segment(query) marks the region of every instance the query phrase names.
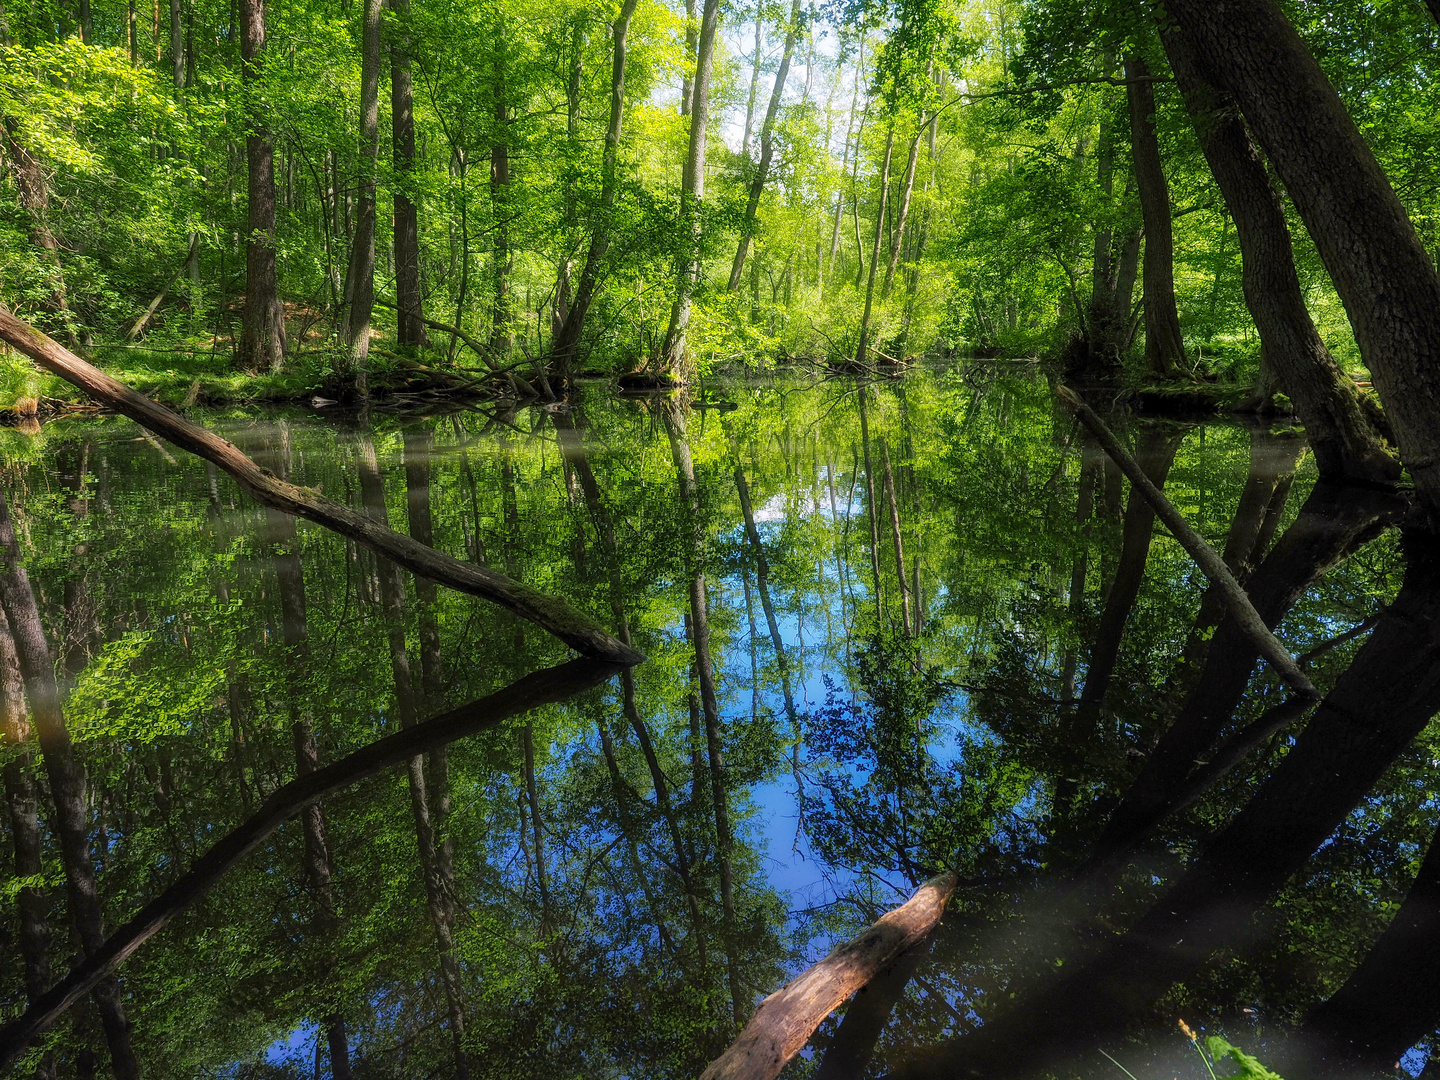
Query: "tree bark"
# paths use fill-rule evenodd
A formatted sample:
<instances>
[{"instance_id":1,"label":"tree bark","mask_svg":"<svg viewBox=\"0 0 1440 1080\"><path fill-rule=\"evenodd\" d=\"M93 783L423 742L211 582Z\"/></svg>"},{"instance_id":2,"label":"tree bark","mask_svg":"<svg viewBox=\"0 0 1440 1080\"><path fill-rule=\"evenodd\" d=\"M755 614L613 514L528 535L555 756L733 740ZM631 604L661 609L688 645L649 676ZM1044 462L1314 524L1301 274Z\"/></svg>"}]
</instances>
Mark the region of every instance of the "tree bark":
<instances>
[{"instance_id":1,"label":"tree bark","mask_svg":"<svg viewBox=\"0 0 1440 1080\"><path fill-rule=\"evenodd\" d=\"M889 259L881 293L882 302L889 297L892 290L895 275L899 260L910 208L918 156L921 132L917 131L911 140L907 164L901 187L901 196L894 233L891 240Z\"/></svg>"},{"instance_id":2,"label":"tree bark","mask_svg":"<svg viewBox=\"0 0 1440 1080\"><path fill-rule=\"evenodd\" d=\"M639 662L639 655L556 599L522 585L484 567L456 560L379 525L374 519L307 489L280 481L238 450L234 445L122 385L29 326L0 309L0 338L96 399L228 472L259 503L312 520L420 575L457 590L484 597L540 625L583 654L612 659L618 662Z\"/></svg>"},{"instance_id":3,"label":"tree bark","mask_svg":"<svg viewBox=\"0 0 1440 1080\"><path fill-rule=\"evenodd\" d=\"M741 226L741 236L732 265L727 291L733 292L739 287L745 262L754 230L759 203L768 177L773 155L773 129L782 99L794 48L799 36L802 14L800 0L793 0L781 57L760 135L761 154L750 187L745 216ZM759 67L759 16L757 12L756 65L757 76ZM747 153L749 120L747 113ZM752 83L752 101L755 88Z\"/></svg>"},{"instance_id":4,"label":"tree bark","mask_svg":"<svg viewBox=\"0 0 1440 1080\"><path fill-rule=\"evenodd\" d=\"M362 10L361 78L359 123L360 145L360 170L354 234L348 276L349 303L344 343L349 352L356 392L363 397L368 394L368 360L374 301L377 172L379 139L378 102L382 12L384 0L364 0Z\"/></svg>"},{"instance_id":5,"label":"tree bark","mask_svg":"<svg viewBox=\"0 0 1440 1080\"><path fill-rule=\"evenodd\" d=\"M1362 358L1368 366L1420 498L1432 514L1440 509L1440 280L1401 203L1350 116L1308 48L1273 0L1166 0L1165 12L1186 36L1200 69L1214 84L1233 95L1306 224L1349 315Z\"/></svg>"},{"instance_id":6,"label":"tree bark","mask_svg":"<svg viewBox=\"0 0 1440 1080\"><path fill-rule=\"evenodd\" d=\"M887 913L860 935L843 945L762 1002L736 1041L702 1073L701 1080L773 1080L802 1048L825 1017L905 951L924 939L937 925L958 882L956 873L946 872L927 881L907 903Z\"/></svg>"},{"instance_id":7,"label":"tree bark","mask_svg":"<svg viewBox=\"0 0 1440 1080\"><path fill-rule=\"evenodd\" d=\"M1220 948L1242 952L1254 943L1258 930L1254 915L1334 832L1440 707L1440 564L1433 535L1411 533L1404 539L1407 567L1402 591L1280 763L1240 813L1206 847L1181 878L1126 935L1031 1000L1024 1009L986 1024L980 1032L922 1055L901 1077L965 1075L972 1070L986 1076L1027 1075L1078 1050L1116 1038L1140 1012L1150 1011L1172 983L1194 977Z\"/></svg>"},{"instance_id":8,"label":"tree bark","mask_svg":"<svg viewBox=\"0 0 1440 1080\"><path fill-rule=\"evenodd\" d=\"M562 368L573 366L585 320L599 284L599 276L611 235L610 216L613 212L616 199L616 164L623 121L628 29L639 0L625 0L612 27L613 53L610 110L603 157L599 213L592 231L591 240L574 297L569 304L564 322L552 340L551 352Z\"/></svg>"},{"instance_id":9,"label":"tree bark","mask_svg":"<svg viewBox=\"0 0 1440 1080\"><path fill-rule=\"evenodd\" d=\"M705 195L705 172L710 90L718 16L719 0L704 0L696 55L694 86L691 98L689 144L682 177L679 251L677 255L677 288L665 339L658 358L658 368L666 373L683 371L687 354L686 337L694 292L700 284L700 250L701 213Z\"/></svg>"},{"instance_id":10,"label":"tree bark","mask_svg":"<svg viewBox=\"0 0 1440 1080\"><path fill-rule=\"evenodd\" d=\"M103 918L90 845L85 770L77 759L64 716L53 661L30 580L25 570L5 496L0 494L0 606L9 628L55 810L52 827L59 844L73 929L87 959L94 956L104 944ZM89 986L98 1009L117 1080L136 1080L140 1074L117 982L112 976Z\"/></svg>"},{"instance_id":11,"label":"tree bark","mask_svg":"<svg viewBox=\"0 0 1440 1080\"><path fill-rule=\"evenodd\" d=\"M1174 294L1172 221L1169 194L1155 130L1155 96L1148 66L1140 56L1131 53L1125 60L1126 87L1131 126L1135 174L1143 217L1145 236L1143 275L1146 337L1145 359L1148 370L1155 377L1172 378L1180 374L1185 355Z\"/></svg>"},{"instance_id":12,"label":"tree bark","mask_svg":"<svg viewBox=\"0 0 1440 1080\"><path fill-rule=\"evenodd\" d=\"M246 240L246 293L239 361L242 368L254 371L277 371L283 361L287 345L283 306L279 292L276 253L276 195L273 151L263 105L259 101L266 42L265 0L239 0L241 17L241 53L243 82L255 102L249 110L246 144L248 219L249 229Z\"/></svg>"},{"instance_id":13,"label":"tree bark","mask_svg":"<svg viewBox=\"0 0 1440 1080\"><path fill-rule=\"evenodd\" d=\"M879 183L879 200L876 218L874 239L870 255L865 302L855 356L856 365L863 368L867 360L869 331L873 304L875 281L888 196L889 178L894 142L893 121L887 132L887 137Z\"/></svg>"},{"instance_id":14,"label":"tree bark","mask_svg":"<svg viewBox=\"0 0 1440 1080\"><path fill-rule=\"evenodd\" d=\"M1344 984L1306 1019L1295 1042L1303 1049L1303 1058L1288 1075L1335 1077L1385 1072L1421 1039L1434 1031L1440 1015L1440 987L1433 976L1440 962L1440 840L1434 837L1405 898L1388 926Z\"/></svg>"},{"instance_id":15,"label":"tree bark","mask_svg":"<svg viewBox=\"0 0 1440 1080\"><path fill-rule=\"evenodd\" d=\"M393 223L397 311L397 343L402 346L425 347L429 345L423 309L418 209L407 189L412 182L416 156L410 50L411 42L407 25L410 8L409 0L389 0L398 28L397 40L391 43L392 148L396 175L396 186L393 198Z\"/></svg>"},{"instance_id":16,"label":"tree bark","mask_svg":"<svg viewBox=\"0 0 1440 1080\"><path fill-rule=\"evenodd\" d=\"M1205 78L1184 34L1168 32L1161 36L1204 154L1234 220L1242 254L1244 296L1261 339L1262 351L1303 420L1321 477L1338 481L1351 480L1364 483L1394 483L1400 466L1366 409L1361 392L1333 359L1310 318L1294 265L1292 244L1282 204L1233 100Z\"/></svg>"}]
</instances>

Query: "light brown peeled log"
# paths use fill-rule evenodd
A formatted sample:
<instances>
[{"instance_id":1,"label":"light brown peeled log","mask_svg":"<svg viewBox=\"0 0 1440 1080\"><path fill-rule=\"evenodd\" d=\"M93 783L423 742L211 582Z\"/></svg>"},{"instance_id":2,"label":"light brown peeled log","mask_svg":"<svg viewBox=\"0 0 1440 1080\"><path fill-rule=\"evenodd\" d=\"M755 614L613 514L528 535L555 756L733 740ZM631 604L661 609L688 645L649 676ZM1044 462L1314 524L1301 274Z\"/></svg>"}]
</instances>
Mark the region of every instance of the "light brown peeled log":
<instances>
[{"instance_id":1,"label":"light brown peeled log","mask_svg":"<svg viewBox=\"0 0 1440 1080\"><path fill-rule=\"evenodd\" d=\"M100 402L228 472L248 494L262 505L316 522L389 559L416 574L450 588L487 599L542 627L586 657L629 665L645 658L555 597L530 588L486 567L458 560L376 522L367 515L321 496L318 492L285 482L261 467L230 442L190 422L112 378L29 325L0 308L0 339Z\"/></svg>"},{"instance_id":2,"label":"light brown peeled log","mask_svg":"<svg viewBox=\"0 0 1440 1080\"><path fill-rule=\"evenodd\" d=\"M955 872L946 872L927 881L906 904L885 914L862 934L841 946L762 1002L735 1042L703 1072L700 1080L773 1080L803 1047L824 1018L873 978L904 951L924 938L939 922L949 898L959 882Z\"/></svg>"}]
</instances>

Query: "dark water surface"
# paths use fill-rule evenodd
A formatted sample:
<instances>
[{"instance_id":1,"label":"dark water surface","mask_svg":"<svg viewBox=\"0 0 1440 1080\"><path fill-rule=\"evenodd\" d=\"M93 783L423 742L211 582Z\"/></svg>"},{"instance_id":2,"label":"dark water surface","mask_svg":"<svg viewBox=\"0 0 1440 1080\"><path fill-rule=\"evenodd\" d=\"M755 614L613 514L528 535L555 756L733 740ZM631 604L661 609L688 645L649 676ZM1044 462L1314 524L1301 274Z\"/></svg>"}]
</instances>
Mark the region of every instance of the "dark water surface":
<instances>
[{"instance_id":1,"label":"dark water surface","mask_svg":"<svg viewBox=\"0 0 1440 1080\"><path fill-rule=\"evenodd\" d=\"M1395 500L1319 487L1298 433L1227 421L1116 420L1147 471L1229 561L1328 699L1316 712L1272 710L1291 696L1228 624L1192 562L1051 397L1043 378L919 374L862 389L851 381L708 384L709 407L623 398L588 384L571 410L412 416L219 411L196 415L274 471L575 604L649 656L628 674L340 790L272 835L120 968L120 995L144 1076L335 1076L340 1030L354 1077L454 1077L457 1035L470 1077L695 1077L762 998L948 866L963 878L944 923L903 977L874 992L897 998L878 1039L826 1022L787 1076L1079 1074L1137 1079L1208 1075L1180 1024L1228 1039L1292 1080L1331 1069L1344 1039L1365 1047L1356 1069L1421 1068L1440 1013L1425 921L1404 941L1395 927L1436 828L1437 576L1428 541L1400 538ZM266 512L202 462L114 418L54 423L35 436L0 431L4 488L65 696L65 722L87 775L86 814L106 932L113 930L293 776L569 657L552 637L484 602L419 583L319 527ZM25 1009L23 899L42 905L52 979L81 955L37 751L7 745L7 792L38 784L42 873L3 872L3 1005L8 1019ZM15 1075L109 1064L98 1005L75 1005ZM1301 1024L1327 1065L1280 1039Z\"/></svg>"}]
</instances>

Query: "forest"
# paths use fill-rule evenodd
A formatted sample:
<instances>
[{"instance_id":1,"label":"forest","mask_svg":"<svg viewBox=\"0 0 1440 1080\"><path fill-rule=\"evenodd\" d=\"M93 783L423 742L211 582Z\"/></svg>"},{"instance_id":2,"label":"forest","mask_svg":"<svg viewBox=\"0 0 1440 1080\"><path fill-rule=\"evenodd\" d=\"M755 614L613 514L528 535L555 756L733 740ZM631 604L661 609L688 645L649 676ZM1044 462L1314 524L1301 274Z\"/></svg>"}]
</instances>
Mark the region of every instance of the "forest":
<instances>
[{"instance_id":1,"label":"forest","mask_svg":"<svg viewBox=\"0 0 1440 1080\"><path fill-rule=\"evenodd\" d=\"M20 1078L870 1080L1436 1080L1440 1073L1440 311L1440 0L180 0L0 0L0 1075Z\"/></svg>"}]
</instances>

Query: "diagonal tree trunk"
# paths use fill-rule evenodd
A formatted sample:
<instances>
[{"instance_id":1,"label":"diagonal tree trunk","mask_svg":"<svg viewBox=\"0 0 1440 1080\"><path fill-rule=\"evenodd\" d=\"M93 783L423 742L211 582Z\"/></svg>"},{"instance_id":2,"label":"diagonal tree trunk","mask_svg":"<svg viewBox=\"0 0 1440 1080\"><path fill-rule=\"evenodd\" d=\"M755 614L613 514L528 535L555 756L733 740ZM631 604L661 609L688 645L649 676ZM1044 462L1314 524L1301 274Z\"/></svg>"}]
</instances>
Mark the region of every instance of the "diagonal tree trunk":
<instances>
[{"instance_id":1,"label":"diagonal tree trunk","mask_svg":"<svg viewBox=\"0 0 1440 1080\"><path fill-rule=\"evenodd\" d=\"M1289 193L1346 307L1362 358L1368 366L1420 498L1433 515L1440 505L1440 279L1400 200L1323 71L1275 0L1166 0L1165 14L1185 37L1203 74L1218 87L1234 96L1256 138Z\"/></svg>"},{"instance_id":2,"label":"diagonal tree trunk","mask_svg":"<svg viewBox=\"0 0 1440 1080\"><path fill-rule=\"evenodd\" d=\"M1235 223L1242 253L1244 294L1260 337L1266 363L1272 367L1303 421L1321 477L1367 483L1394 483L1399 465L1366 409L1361 392L1333 359L1310 318L1294 264L1293 249L1283 206L1233 100L1205 78L1183 34L1168 32L1161 36L1202 148Z\"/></svg>"}]
</instances>

